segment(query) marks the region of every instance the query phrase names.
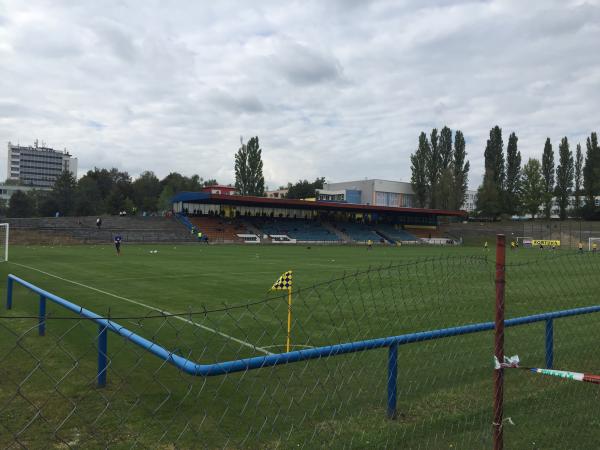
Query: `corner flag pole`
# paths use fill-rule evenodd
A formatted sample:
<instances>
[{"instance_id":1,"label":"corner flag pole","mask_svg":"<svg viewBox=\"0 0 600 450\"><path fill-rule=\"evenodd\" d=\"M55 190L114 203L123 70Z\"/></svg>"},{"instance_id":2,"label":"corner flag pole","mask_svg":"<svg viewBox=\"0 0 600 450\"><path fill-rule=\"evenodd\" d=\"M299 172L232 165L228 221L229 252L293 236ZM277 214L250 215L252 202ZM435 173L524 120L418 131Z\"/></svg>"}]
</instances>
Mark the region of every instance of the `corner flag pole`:
<instances>
[{"instance_id":1,"label":"corner flag pole","mask_svg":"<svg viewBox=\"0 0 600 450\"><path fill-rule=\"evenodd\" d=\"M292 270L289 270L282 275L281 275L271 288L271 290L287 290L288 294L288 305L287 324L286 347L286 352L290 352L291 348L291 335L292 313L291 311L292 307L292 296L293 274Z\"/></svg>"},{"instance_id":2,"label":"corner flag pole","mask_svg":"<svg viewBox=\"0 0 600 450\"><path fill-rule=\"evenodd\" d=\"M286 352L290 352L291 342L291 331L292 309L292 288L291 285L288 289L288 305L287 328L287 333Z\"/></svg>"}]
</instances>

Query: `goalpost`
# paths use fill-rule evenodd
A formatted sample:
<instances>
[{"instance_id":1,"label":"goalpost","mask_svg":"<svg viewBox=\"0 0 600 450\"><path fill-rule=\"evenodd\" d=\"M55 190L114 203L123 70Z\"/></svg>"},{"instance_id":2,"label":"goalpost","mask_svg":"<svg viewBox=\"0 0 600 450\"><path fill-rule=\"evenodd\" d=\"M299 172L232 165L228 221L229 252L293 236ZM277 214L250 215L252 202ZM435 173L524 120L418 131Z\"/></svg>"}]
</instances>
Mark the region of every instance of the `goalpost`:
<instances>
[{"instance_id":1,"label":"goalpost","mask_svg":"<svg viewBox=\"0 0 600 450\"><path fill-rule=\"evenodd\" d=\"M9 227L7 223L0 223L0 262L8 261L8 229ZM1 247L4 246L4 248Z\"/></svg>"},{"instance_id":2,"label":"goalpost","mask_svg":"<svg viewBox=\"0 0 600 450\"><path fill-rule=\"evenodd\" d=\"M8 261L9 234L9 223L0 223L0 262Z\"/></svg>"},{"instance_id":3,"label":"goalpost","mask_svg":"<svg viewBox=\"0 0 600 450\"><path fill-rule=\"evenodd\" d=\"M592 251L592 246L594 242L596 243L599 248L600 248L600 237L591 237L589 238L588 239L588 250L591 251Z\"/></svg>"}]
</instances>

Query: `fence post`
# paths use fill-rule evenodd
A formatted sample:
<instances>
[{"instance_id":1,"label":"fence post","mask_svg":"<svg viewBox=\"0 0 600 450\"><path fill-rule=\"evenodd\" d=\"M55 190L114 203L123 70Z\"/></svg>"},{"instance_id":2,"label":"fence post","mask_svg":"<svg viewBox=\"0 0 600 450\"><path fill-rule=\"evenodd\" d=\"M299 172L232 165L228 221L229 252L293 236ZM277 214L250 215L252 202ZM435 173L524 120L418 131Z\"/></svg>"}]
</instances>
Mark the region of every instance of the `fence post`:
<instances>
[{"instance_id":1,"label":"fence post","mask_svg":"<svg viewBox=\"0 0 600 450\"><path fill-rule=\"evenodd\" d=\"M553 356L554 351L553 346L554 348L553 341L553 321L554 320L550 319L546 321L546 337L545 342L546 364L546 368L551 369L553 368Z\"/></svg>"},{"instance_id":2,"label":"fence post","mask_svg":"<svg viewBox=\"0 0 600 450\"><path fill-rule=\"evenodd\" d=\"M38 332L39 336L44 336L45 334L46 312L46 299L44 295L40 295L39 304L39 311L38 328Z\"/></svg>"},{"instance_id":3,"label":"fence post","mask_svg":"<svg viewBox=\"0 0 600 450\"><path fill-rule=\"evenodd\" d=\"M504 358L504 304L505 282L505 236L498 233L496 245L496 279L495 283L496 287L495 336L495 356L499 362L503 362ZM494 450L503 450L503 369L499 368L494 370L494 415L493 426Z\"/></svg>"},{"instance_id":4,"label":"fence post","mask_svg":"<svg viewBox=\"0 0 600 450\"><path fill-rule=\"evenodd\" d=\"M107 370L107 327L99 324L98 345L98 361L97 382L97 386L101 388L106 386Z\"/></svg>"},{"instance_id":5,"label":"fence post","mask_svg":"<svg viewBox=\"0 0 600 450\"><path fill-rule=\"evenodd\" d=\"M9 277L8 276L7 284L7 288L6 309L11 310L12 308L13 286L13 279Z\"/></svg>"},{"instance_id":6,"label":"fence post","mask_svg":"<svg viewBox=\"0 0 600 450\"><path fill-rule=\"evenodd\" d=\"M397 379L398 371L397 366L398 344L394 343L389 346L388 359L388 375L387 412L388 419L395 419L397 416Z\"/></svg>"}]
</instances>

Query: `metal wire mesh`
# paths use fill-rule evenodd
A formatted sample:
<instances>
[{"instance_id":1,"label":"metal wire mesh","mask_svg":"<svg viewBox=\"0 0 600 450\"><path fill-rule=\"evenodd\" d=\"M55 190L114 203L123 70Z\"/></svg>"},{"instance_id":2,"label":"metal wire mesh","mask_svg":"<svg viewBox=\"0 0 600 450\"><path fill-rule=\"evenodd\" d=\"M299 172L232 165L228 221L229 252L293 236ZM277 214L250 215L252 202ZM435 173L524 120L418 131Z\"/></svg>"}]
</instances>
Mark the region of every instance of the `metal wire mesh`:
<instances>
[{"instance_id":1,"label":"metal wire mesh","mask_svg":"<svg viewBox=\"0 0 600 450\"><path fill-rule=\"evenodd\" d=\"M98 388L99 325L48 302L46 312L44 337L39 337L38 295L14 285L13 309L0 318L0 446L4 448L37 448L51 444L67 448L139 447L144 448L489 448L492 444L492 330L402 345L398 348L397 415L388 420L388 349L381 348L208 377L193 377L111 332L108 338L106 387ZM294 351L490 321L494 314L494 263L487 253L480 257L447 257L425 258L344 274L327 282L295 290L293 296L292 346ZM122 326L191 361L213 364L285 352L287 296L273 293L263 299L232 305L192 305L188 311L172 315L156 312L121 315L113 309L102 314ZM542 443L541 448L568 448L572 442L593 443L593 415L598 412L597 390L587 385L535 378L524 372L508 372L505 411L515 425L506 428L506 441L512 449ZM507 266L507 318L597 304L598 261L590 255L538 253L534 249L517 264ZM586 370L597 368L597 331L600 316L594 314L555 321L555 365ZM516 353L532 364L544 364L544 325L535 324L506 329L507 354ZM574 441L556 431L567 422ZM555 410L558 402L570 418L565 422ZM553 422L540 415L539 410L552 411Z\"/></svg>"}]
</instances>

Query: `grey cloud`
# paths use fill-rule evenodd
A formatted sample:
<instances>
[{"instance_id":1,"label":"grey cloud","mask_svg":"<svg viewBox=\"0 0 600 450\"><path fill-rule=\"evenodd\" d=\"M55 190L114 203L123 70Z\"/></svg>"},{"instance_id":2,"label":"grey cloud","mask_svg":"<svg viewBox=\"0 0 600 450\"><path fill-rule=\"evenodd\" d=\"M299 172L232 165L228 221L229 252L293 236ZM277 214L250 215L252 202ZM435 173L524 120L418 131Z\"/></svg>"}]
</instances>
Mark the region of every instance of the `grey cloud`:
<instances>
[{"instance_id":1,"label":"grey cloud","mask_svg":"<svg viewBox=\"0 0 600 450\"><path fill-rule=\"evenodd\" d=\"M262 102L254 95L248 94L237 96L232 95L222 90L213 91L207 95L210 101L215 107L219 107L237 113L256 113L264 111L265 108Z\"/></svg>"},{"instance_id":2,"label":"grey cloud","mask_svg":"<svg viewBox=\"0 0 600 450\"><path fill-rule=\"evenodd\" d=\"M260 136L268 185L277 186L292 180L324 176L331 180L370 177L409 180L410 172L409 154L415 150L419 132L446 125L464 131L472 167L471 188L478 185L483 167L483 151L490 127L498 123L506 133L517 132L524 159L540 155L546 134L554 140L566 134L574 144L598 127L600 61L595 55L600 37L598 2L496 0L487 2L438 0L383 1L280 1L191 3L175 8L161 2L141 5L133 0L109 0L105 3L32 0L28 2L2 2L0 16L11 19L0 24L0 53L3 64L0 80L0 142L31 142L37 137L58 148L66 147L79 157L81 170L97 166L118 166L134 175L148 168L162 177L172 170L233 182L233 155L239 145L239 136ZM0 158L0 174L6 159Z\"/></svg>"},{"instance_id":3,"label":"grey cloud","mask_svg":"<svg viewBox=\"0 0 600 450\"><path fill-rule=\"evenodd\" d=\"M281 73L290 83L300 86L308 86L316 84L339 81L342 78L343 70L340 63L332 56L298 43L286 42L277 47L277 52L269 58L272 68L276 71Z\"/></svg>"}]
</instances>

